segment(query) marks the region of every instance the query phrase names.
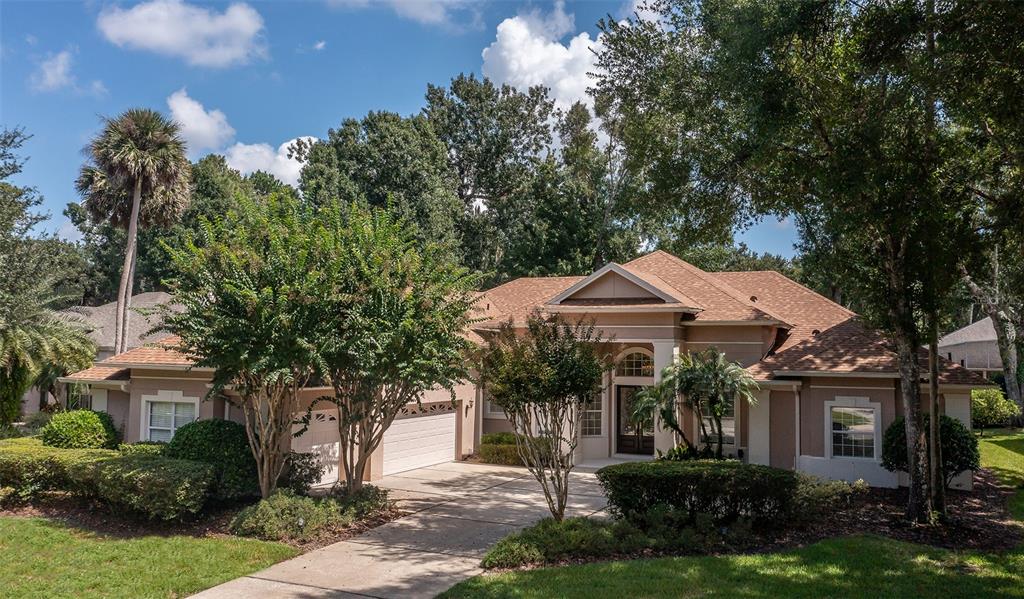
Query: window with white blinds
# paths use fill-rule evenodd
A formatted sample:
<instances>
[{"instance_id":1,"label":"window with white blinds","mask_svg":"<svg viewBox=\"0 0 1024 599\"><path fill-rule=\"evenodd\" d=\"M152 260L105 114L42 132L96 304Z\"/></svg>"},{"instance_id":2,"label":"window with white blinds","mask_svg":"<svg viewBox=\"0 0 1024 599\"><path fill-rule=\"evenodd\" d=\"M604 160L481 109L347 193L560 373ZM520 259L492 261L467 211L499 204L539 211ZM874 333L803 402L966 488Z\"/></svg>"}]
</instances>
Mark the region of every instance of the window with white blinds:
<instances>
[{"instance_id":1,"label":"window with white blinds","mask_svg":"<svg viewBox=\"0 0 1024 599\"><path fill-rule=\"evenodd\" d=\"M148 439L152 441L169 442L173 437L177 429L191 422L195 421L197 417L195 404L190 402L149 402L148 427Z\"/></svg>"}]
</instances>

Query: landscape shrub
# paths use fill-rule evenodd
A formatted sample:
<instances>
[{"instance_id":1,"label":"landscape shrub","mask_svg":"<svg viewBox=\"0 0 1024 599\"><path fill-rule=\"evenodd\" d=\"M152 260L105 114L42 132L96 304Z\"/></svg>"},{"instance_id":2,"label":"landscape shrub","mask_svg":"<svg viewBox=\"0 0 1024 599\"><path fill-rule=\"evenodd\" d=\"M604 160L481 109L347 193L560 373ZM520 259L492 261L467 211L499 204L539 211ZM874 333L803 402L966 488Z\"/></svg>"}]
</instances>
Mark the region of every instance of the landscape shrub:
<instances>
[{"instance_id":1,"label":"landscape shrub","mask_svg":"<svg viewBox=\"0 0 1024 599\"><path fill-rule=\"evenodd\" d=\"M7 424L3 425L0 425L0 440L18 438L26 436L26 432L22 429L12 424Z\"/></svg>"},{"instance_id":2,"label":"landscape shrub","mask_svg":"<svg viewBox=\"0 0 1024 599\"><path fill-rule=\"evenodd\" d=\"M859 480L853 483L836 480L824 480L812 475L797 472L798 481L795 498L794 516L800 520L810 522L822 515L832 513L837 509L849 504L853 497L867 492L869 488L865 481Z\"/></svg>"},{"instance_id":3,"label":"landscape shrub","mask_svg":"<svg viewBox=\"0 0 1024 599\"><path fill-rule=\"evenodd\" d=\"M194 421L179 428L164 450L164 455L170 458L197 461L212 465L215 473L213 496L220 500L232 500L260 495L256 465L244 426L235 422L218 419Z\"/></svg>"},{"instance_id":4,"label":"landscape shrub","mask_svg":"<svg viewBox=\"0 0 1024 599\"><path fill-rule=\"evenodd\" d=\"M977 470L981 467L978 440L961 421L942 414L940 418L940 439L943 476L947 486L955 476L962 472ZM891 471L907 472L908 464L904 417L898 417L883 434L882 466ZM929 436L929 416L925 414L923 420L923 426L927 436Z\"/></svg>"},{"instance_id":5,"label":"landscape shrub","mask_svg":"<svg viewBox=\"0 0 1024 599\"><path fill-rule=\"evenodd\" d=\"M597 476L608 497L610 511L615 515L636 522L642 522L647 512L656 506L664 506L682 523L694 522L698 514L708 515L718 525L731 523L743 516L761 527L781 524L792 516L798 484L796 473L766 466L745 464L733 461L679 461L628 462L605 467L597 472Z\"/></svg>"},{"instance_id":6,"label":"landscape shrub","mask_svg":"<svg viewBox=\"0 0 1024 599\"><path fill-rule=\"evenodd\" d=\"M11 487L20 501L28 501L45 492L54 491L80 492L69 475L71 471L79 469L90 463L116 456L117 452L101 449L62 449L45 446L39 438L27 437L0 441L0 487Z\"/></svg>"},{"instance_id":7,"label":"landscape shrub","mask_svg":"<svg viewBox=\"0 0 1024 599\"><path fill-rule=\"evenodd\" d=\"M1006 396L1001 389L996 388L972 389L971 401L972 413L972 422L975 428L981 429L989 427L1006 426L1021 413L1020 407Z\"/></svg>"},{"instance_id":8,"label":"landscape shrub","mask_svg":"<svg viewBox=\"0 0 1024 599\"><path fill-rule=\"evenodd\" d=\"M388 490L365 483L363 486L350 493L344 485L339 485L332 490L332 496L338 504L341 512L351 519L356 520L376 515L391 508L391 503Z\"/></svg>"},{"instance_id":9,"label":"landscape shrub","mask_svg":"<svg viewBox=\"0 0 1024 599\"><path fill-rule=\"evenodd\" d=\"M284 470L278 484L279 488L288 489L299 495L308 495L313 485L317 484L324 475L326 468L322 462L319 455L315 453L290 452L286 457Z\"/></svg>"},{"instance_id":10,"label":"landscape shrub","mask_svg":"<svg viewBox=\"0 0 1024 599\"><path fill-rule=\"evenodd\" d=\"M163 442L153 441L141 441L139 442L127 444L123 443L118 446L118 451L124 455L137 455L141 454L148 455L163 455L167 444Z\"/></svg>"},{"instance_id":11,"label":"landscape shrub","mask_svg":"<svg viewBox=\"0 0 1024 599\"><path fill-rule=\"evenodd\" d=\"M114 507L125 508L154 519L173 520L201 511L210 495L210 491L215 479L214 468L206 463L142 454L129 455L119 455L78 466L70 471L70 478L78 489Z\"/></svg>"},{"instance_id":12,"label":"landscape shrub","mask_svg":"<svg viewBox=\"0 0 1024 599\"><path fill-rule=\"evenodd\" d=\"M118 433L111 417L105 412L100 412L89 410L74 410L55 414L40 431L40 436L44 444L48 446L67 449L102 448L114 449L118 442Z\"/></svg>"},{"instance_id":13,"label":"landscape shrub","mask_svg":"<svg viewBox=\"0 0 1024 599\"><path fill-rule=\"evenodd\" d=\"M44 411L38 411L28 416L24 421L24 427L30 434L34 434L43 428L52 418L52 413Z\"/></svg>"},{"instance_id":14,"label":"landscape shrub","mask_svg":"<svg viewBox=\"0 0 1024 599\"><path fill-rule=\"evenodd\" d=\"M233 534L273 541L307 541L315 538L321 533L331 528L343 526L352 522L341 511L337 502L332 499L318 499L297 495L286 489L278 489L274 494L239 512L230 523L230 529Z\"/></svg>"},{"instance_id":15,"label":"landscape shrub","mask_svg":"<svg viewBox=\"0 0 1024 599\"><path fill-rule=\"evenodd\" d=\"M509 432L482 434L480 448L478 454L481 461L488 464L519 466L525 465L519 454L516 444L516 434ZM547 439L533 437L530 442L537 443L550 443Z\"/></svg>"}]
</instances>

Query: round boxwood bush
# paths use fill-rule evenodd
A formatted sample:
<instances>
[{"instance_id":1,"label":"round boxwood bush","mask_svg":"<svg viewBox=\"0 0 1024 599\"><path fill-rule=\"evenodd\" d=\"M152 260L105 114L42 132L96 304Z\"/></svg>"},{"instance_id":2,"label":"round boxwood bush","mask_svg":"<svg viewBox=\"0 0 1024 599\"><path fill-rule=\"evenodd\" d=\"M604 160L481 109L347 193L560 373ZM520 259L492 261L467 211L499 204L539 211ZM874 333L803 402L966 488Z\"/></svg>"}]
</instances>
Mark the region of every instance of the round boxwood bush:
<instances>
[{"instance_id":1,"label":"round boxwood bush","mask_svg":"<svg viewBox=\"0 0 1024 599\"><path fill-rule=\"evenodd\" d=\"M289 540L306 541L314 538L325 529L350 523L341 512L337 503L332 499L317 499L295 495L290 490L279 489L271 496L239 512L230 523L230 529L233 534L266 540L281 541Z\"/></svg>"},{"instance_id":2,"label":"round boxwood bush","mask_svg":"<svg viewBox=\"0 0 1024 599\"><path fill-rule=\"evenodd\" d=\"M40 437L45 445L53 447L69 449L104 448L112 449L116 447L119 439L118 432L111 417L105 412L99 412L88 410L74 410L55 414L40 432Z\"/></svg>"},{"instance_id":3,"label":"round boxwood bush","mask_svg":"<svg viewBox=\"0 0 1024 599\"><path fill-rule=\"evenodd\" d=\"M192 422L178 429L170 442L164 448L163 455L170 458L191 460L211 464L215 470L214 497L221 500L231 500L259 495L259 490L256 464L249 445L244 425L226 420L211 419Z\"/></svg>"},{"instance_id":4,"label":"round boxwood bush","mask_svg":"<svg viewBox=\"0 0 1024 599\"><path fill-rule=\"evenodd\" d=\"M940 418L940 440L943 476L947 487L955 476L962 472L980 469L980 453L977 439L963 423L943 414ZM899 416L886 430L883 437L882 466L889 470L905 472L909 469L904 418ZM929 416L925 414L923 420L923 426L927 437L929 434Z\"/></svg>"}]
</instances>

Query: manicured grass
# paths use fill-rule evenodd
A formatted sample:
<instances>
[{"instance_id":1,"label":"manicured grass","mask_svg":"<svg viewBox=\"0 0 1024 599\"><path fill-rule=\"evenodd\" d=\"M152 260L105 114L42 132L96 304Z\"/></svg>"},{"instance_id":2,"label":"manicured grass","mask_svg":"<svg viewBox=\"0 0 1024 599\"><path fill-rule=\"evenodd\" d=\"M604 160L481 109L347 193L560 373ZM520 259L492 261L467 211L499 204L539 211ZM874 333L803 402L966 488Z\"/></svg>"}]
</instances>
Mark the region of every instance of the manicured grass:
<instances>
[{"instance_id":1,"label":"manicured grass","mask_svg":"<svg viewBox=\"0 0 1024 599\"><path fill-rule=\"evenodd\" d=\"M984 436L980 438L980 448L983 466L991 470L1006 484L1020 489L1010 503L1010 511L1016 519L1024 520L1024 429L1004 429L998 430L986 431Z\"/></svg>"},{"instance_id":2,"label":"manicured grass","mask_svg":"<svg viewBox=\"0 0 1024 599\"><path fill-rule=\"evenodd\" d=\"M948 597L954 588L956 596L991 597L1024 597L1024 553L1018 552L996 556L957 553L873 537L854 537L824 541L798 550L772 554L716 557L690 557L610 562L482 576L468 580L450 589L443 597L536 598L556 597L590 599L597 597L824 597L863 598L886 597Z\"/></svg>"},{"instance_id":3,"label":"manicured grass","mask_svg":"<svg viewBox=\"0 0 1024 599\"><path fill-rule=\"evenodd\" d=\"M1001 554L950 551L870 536L831 539L801 549L771 554L715 557L688 557L608 562L479 576L456 585L442 596L449 598L541 598L554 597L590 599L600 596L624 596L641 598L722 596L733 597L946 597L950 596L995 597L1024 597L1024 548ZM1009 485L1024 487L1024 431L989 431L981 440L982 463ZM1016 517L1024 520L1024 488L1012 500L1011 509Z\"/></svg>"},{"instance_id":4,"label":"manicured grass","mask_svg":"<svg viewBox=\"0 0 1024 599\"><path fill-rule=\"evenodd\" d=\"M296 550L282 544L235 538L199 538L184 536L153 536L121 538L98 535L41 518L1 517L0 523L0 593L4 598L69 597L149 597L156 598L181 597L263 568L297 554Z\"/></svg>"}]
</instances>

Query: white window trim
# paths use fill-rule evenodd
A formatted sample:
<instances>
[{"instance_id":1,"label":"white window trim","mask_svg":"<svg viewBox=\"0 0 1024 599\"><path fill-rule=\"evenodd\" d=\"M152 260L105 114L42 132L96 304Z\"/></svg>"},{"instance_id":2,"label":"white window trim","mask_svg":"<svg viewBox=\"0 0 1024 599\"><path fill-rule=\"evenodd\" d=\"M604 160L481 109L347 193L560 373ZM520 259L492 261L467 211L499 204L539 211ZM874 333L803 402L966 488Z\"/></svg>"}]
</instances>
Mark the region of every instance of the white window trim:
<instances>
[{"instance_id":1,"label":"white window trim","mask_svg":"<svg viewBox=\"0 0 1024 599\"><path fill-rule=\"evenodd\" d=\"M584 438L597 438L605 436L606 416L607 410L605 408L606 398L606 394L604 390L602 390L599 395L599 399L598 403L600 407L599 410L590 410L586 409L586 403L583 404L582 408L584 415L584 419L587 412L599 412L601 417L600 422L600 431L595 434L583 434L582 429L582 420L581 423L581 429L580 436Z\"/></svg>"},{"instance_id":2,"label":"white window trim","mask_svg":"<svg viewBox=\"0 0 1024 599\"><path fill-rule=\"evenodd\" d=\"M631 346L625 349L615 356L613 363L614 367L612 371L613 377L616 383L627 385L650 385L654 378L655 372L650 376L634 376L618 375L619 362L627 356L633 353L640 353L649 357L652 361L652 369L654 360L654 352L644 347Z\"/></svg>"},{"instance_id":3,"label":"white window trim","mask_svg":"<svg viewBox=\"0 0 1024 599\"><path fill-rule=\"evenodd\" d=\"M141 409L140 433L141 440L150 441L150 431L149 422L150 408L149 404L154 403L191 403L194 407L194 411L197 421L200 416L199 405L200 399L196 397L184 396L183 392L179 390L158 390L156 395L141 395L142 404Z\"/></svg>"},{"instance_id":4,"label":"white window trim","mask_svg":"<svg viewBox=\"0 0 1024 599\"><path fill-rule=\"evenodd\" d=\"M484 416L488 418L507 418L505 411L498 406L490 397L485 396L484 401L485 407Z\"/></svg>"},{"instance_id":5,"label":"white window trim","mask_svg":"<svg viewBox=\"0 0 1024 599\"><path fill-rule=\"evenodd\" d=\"M824 402L825 408L824 413L825 441L825 458L830 459L881 463L881 403L871 401L869 397L836 396L834 400ZM833 456L832 426L832 411L833 407L848 407L874 410L874 458L848 456Z\"/></svg>"}]
</instances>

